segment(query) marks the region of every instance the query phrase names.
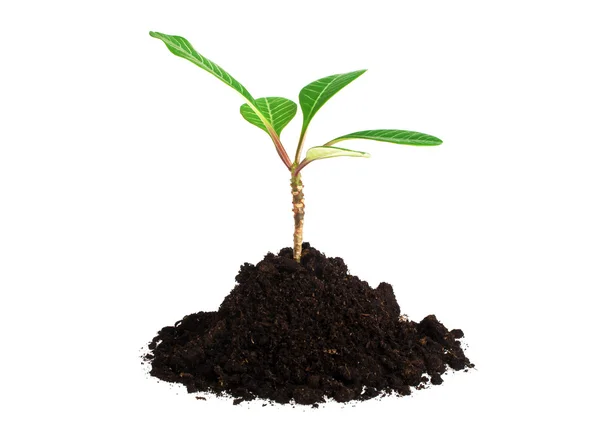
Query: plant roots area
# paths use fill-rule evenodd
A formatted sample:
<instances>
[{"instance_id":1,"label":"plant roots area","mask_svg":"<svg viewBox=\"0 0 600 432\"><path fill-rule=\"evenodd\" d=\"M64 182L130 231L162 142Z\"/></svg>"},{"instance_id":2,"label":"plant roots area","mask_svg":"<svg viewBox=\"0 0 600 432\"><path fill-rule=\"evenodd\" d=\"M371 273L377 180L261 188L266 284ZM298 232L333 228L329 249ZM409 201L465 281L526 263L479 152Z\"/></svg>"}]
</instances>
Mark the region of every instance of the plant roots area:
<instances>
[{"instance_id":1,"label":"plant roots area","mask_svg":"<svg viewBox=\"0 0 600 432\"><path fill-rule=\"evenodd\" d=\"M328 258L305 242L300 264L292 259L292 248L284 248L276 255L269 253L256 265L244 264L236 278L237 283L216 312L200 312L188 315L173 325L162 328L149 345L149 351L145 356L151 367L150 374L164 381L183 384L189 392L208 392L233 397L234 404L258 398L272 403L314 405L333 399L340 402L369 399L381 395L409 395L413 389L443 383L442 375L448 369L461 370L473 367L461 348L462 331L457 329L450 331L431 314L418 323L402 317L391 285L382 282L375 290L356 276L349 275L347 267L341 258Z\"/></svg>"}]
</instances>

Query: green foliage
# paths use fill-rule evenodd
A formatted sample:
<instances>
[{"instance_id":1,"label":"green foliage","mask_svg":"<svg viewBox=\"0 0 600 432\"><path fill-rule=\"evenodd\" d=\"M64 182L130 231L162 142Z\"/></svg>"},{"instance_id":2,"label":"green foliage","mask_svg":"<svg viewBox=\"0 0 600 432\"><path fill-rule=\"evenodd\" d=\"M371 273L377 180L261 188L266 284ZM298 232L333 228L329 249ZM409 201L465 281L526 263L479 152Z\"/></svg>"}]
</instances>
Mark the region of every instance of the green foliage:
<instances>
[{"instance_id":1,"label":"green foliage","mask_svg":"<svg viewBox=\"0 0 600 432\"><path fill-rule=\"evenodd\" d=\"M278 122L279 132L274 129L274 125L270 122L273 118L270 112L268 102L263 97L263 102L260 103L255 100L246 88L222 68L197 52L185 38L151 31L150 36L154 37L164 42L170 52L195 64L216 77L226 84L240 93L247 102L246 106L253 112L253 116L245 113L242 107L242 115L249 121L267 132L275 145L276 150L286 167L291 167L291 162L279 139L279 133L291 118L285 122L279 117ZM260 106L268 108L263 111ZM289 116L289 112L286 109L286 115Z\"/></svg>"},{"instance_id":2,"label":"green foliage","mask_svg":"<svg viewBox=\"0 0 600 432\"><path fill-rule=\"evenodd\" d=\"M279 136L284 127L293 119L297 111L297 106L295 102L281 97L269 97L265 98L260 98L255 100L257 106L267 120L272 126L277 135ZM247 103L240 107L240 113L247 121L268 133L269 132L263 122Z\"/></svg>"},{"instance_id":3,"label":"green foliage","mask_svg":"<svg viewBox=\"0 0 600 432\"><path fill-rule=\"evenodd\" d=\"M362 157L369 158L370 154L363 152L346 149L337 147L327 146L316 146L318 147L313 147L307 150L305 158L306 163L316 160L343 156L356 157Z\"/></svg>"},{"instance_id":4,"label":"green foliage","mask_svg":"<svg viewBox=\"0 0 600 432\"><path fill-rule=\"evenodd\" d=\"M295 176L307 164L315 160L342 156L359 157L371 157L368 153L333 146L338 142L353 139L362 139L417 146L435 146L441 144L441 140L433 136L417 132L389 129L369 130L356 132L338 137L321 146L313 147L308 150L303 161L300 160L305 133L311 121L320 108L334 95L365 72L367 70L359 70L352 72L324 77L307 85L300 91L299 102L303 115L303 119L297 151L295 163L292 163L280 140L280 135L285 126L293 119L297 111L296 103L288 99L280 97L270 97L254 99L247 89L222 68L197 52L185 38L156 32L150 32L151 36L164 42L170 52L193 63L211 74L241 94L246 101L240 108L241 115L249 122L267 132L273 141L277 151L282 160Z\"/></svg>"},{"instance_id":5,"label":"green foliage","mask_svg":"<svg viewBox=\"0 0 600 432\"><path fill-rule=\"evenodd\" d=\"M400 144L418 146L434 146L442 144L442 140L433 136L417 132L401 130L385 129L378 130L369 130L351 133L337 138L328 142L325 146L328 146L344 140L355 139L359 139L372 140Z\"/></svg>"},{"instance_id":6,"label":"green foliage","mask_svg":"<svg viewBox=\"0 0 600 432\"><path fill-rule=\"evenodd\" d=\"M301 133L303 137L310 122L319 109L334 95L347 85L363 74L367 70L359 70L353 72L342 74L333 75L320 79L309 84L300 91L299 98L300 105L303 113L303 123Z\"/></svg>"},{"instance_id":7,"label":"green foliage","mask_svg":"<svg viewBox=\"0 0 600 432\"><path fill-rule=\"evenodd\" d=\"M201 68L215 76L223 82L237 91L251 104L256 106L254 99L246 88L222 68L215 63L206 58L197 52L185 38L151 31L149 35L163 41L170 52L195 64Z\"/></svg>"}]
</instances>

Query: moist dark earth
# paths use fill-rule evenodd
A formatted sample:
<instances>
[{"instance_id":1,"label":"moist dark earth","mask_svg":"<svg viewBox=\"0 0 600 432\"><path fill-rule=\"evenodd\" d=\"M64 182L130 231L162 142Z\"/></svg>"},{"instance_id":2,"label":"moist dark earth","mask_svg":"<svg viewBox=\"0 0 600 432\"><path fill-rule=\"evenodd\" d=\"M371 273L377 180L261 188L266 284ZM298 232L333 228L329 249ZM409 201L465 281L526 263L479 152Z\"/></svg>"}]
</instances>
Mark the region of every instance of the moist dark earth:
<instances>
[{"instance_id":1,"label":"moist dark earth","mask_svg":"<svg viewBox=\"0 0 600 432\"><path fill-rule=\"evenodd\" d=\"M145 357L151 365L151 375L165 381L184 384L189 392L205 392L234 396L234 404L257 398L277 403L318 404L330 398L340 402L369 399L381 395L404 395L429 383L436 385L443 383L442 375L448 368L460 370L472 367L461 347L462 330L456 329L450 331L431 314L418 323L402 317L391 285L382 282L375 290L356 276L349 275L347 267L341 258L329 258L305 242L300 264L292 259L292 248L284 248L276 255L269 253L256 265L244 264L236 278L236 285L216 312L200 312L185 316L173 326L163 327L149 345L149 352Z\"/></svg>"}]
</instances>

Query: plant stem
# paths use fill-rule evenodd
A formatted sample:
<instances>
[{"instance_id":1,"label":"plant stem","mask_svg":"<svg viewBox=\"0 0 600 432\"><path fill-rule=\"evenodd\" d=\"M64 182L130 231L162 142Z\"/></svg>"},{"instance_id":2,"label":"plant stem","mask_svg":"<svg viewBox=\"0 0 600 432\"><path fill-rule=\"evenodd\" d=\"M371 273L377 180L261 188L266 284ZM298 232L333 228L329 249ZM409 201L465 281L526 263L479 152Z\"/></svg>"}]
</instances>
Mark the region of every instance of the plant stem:
<instances>
[{"instance_id":1,"label":"plant stem","mask_svg":"<svg viewBox=\"0 0 600 432\"><path fill-rule=\"evenodd\" d=\"M286 168L291 169L292 164L288 155L279 138L275 132L272 128L268 128L272 130L268 131L275 145L277 152L284 164L285 164Z\"/></svg>"},{"instance_id":2,"label":"plant stem","mask_svg":"<svg viewBox=\"0 0 600 432\"><path fill-rule=\"evenodd\" d=\"M248 102L248 103L253 111L259 118L263 123L266 128L267 132L271 138L275 146L277 152L287 169L291 169L292 165L291 161L279 137L269 122L253 103Z\"/></svg>"},{"instance_id":3,"label":"plant stem","mask_svg":"<svg viewBox=\"0 0 600 432\"><path fill-rule=\"evenodd\" d=\"M306 162L308 161L305 158L303 161L296 165L295 163L291 170L292 171L292 175L299 175L300 171L311 161Z\"/></svg>"},{"instance_id":4,"label":"plant stem","mask_svg":"<svg viewBox=\"0 0 600 432\"><path fill-rule=\"evenodd\" d=\"M300 135L299 141L296 152L295 157L295 162L296 164L300 163L300 159L302 151L305 134L305 131L302 131Z\"/></svg>"},{"instance_id":5,"label":"plant stem","mask_svg":"<svg viewBox=\"0 0 600 432\"><path fill-rule=\"evenodd\" d=\"M296 261L300 262L302 250L303 230L305 207L304 201L303 184L301 180L301 175L292 169L291 185L292 191L293 205L294 221L295 225L294 230L294 239L293 256Z\"/></svg>"}]
</instances>

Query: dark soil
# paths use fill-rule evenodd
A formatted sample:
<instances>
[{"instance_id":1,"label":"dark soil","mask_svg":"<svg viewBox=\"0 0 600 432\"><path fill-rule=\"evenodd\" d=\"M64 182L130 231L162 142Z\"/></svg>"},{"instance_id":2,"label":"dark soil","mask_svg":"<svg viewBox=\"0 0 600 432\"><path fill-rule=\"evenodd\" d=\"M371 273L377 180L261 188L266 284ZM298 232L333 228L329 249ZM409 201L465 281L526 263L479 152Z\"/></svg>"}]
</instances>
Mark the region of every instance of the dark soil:
<instances>
[{"instance_id":1,"label":"dark soil","mask_svg":"<svg viewBox=\"0 0 600 432\"><path fill-rule=\"evenodd\" d=\"M458 339L464 337L461 330L449 331L431 314L418 323L402 318L391 284L381 283L375 290L357 277L349 275L342 258L328 258L305 242L300 265L293 260L291 248L282 249L278 255L269 254L255 266L247 263L242 266L236 279L237 285L224 300L217 312L199 312L185 317L174 325L162 329L149 345L150 352L146 357L151 364L151 375L166 381L183 383L189 392L204 391L234 396L234 403L259 398L281 403L313 404L325 401L326 397L342 402L369 399L381 394L409 394L412 387L442 383L442 375L449 367L458 371L473 366L465 356Z\"/></svg>"}]
</instances>

